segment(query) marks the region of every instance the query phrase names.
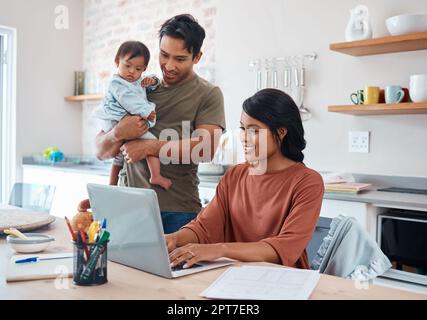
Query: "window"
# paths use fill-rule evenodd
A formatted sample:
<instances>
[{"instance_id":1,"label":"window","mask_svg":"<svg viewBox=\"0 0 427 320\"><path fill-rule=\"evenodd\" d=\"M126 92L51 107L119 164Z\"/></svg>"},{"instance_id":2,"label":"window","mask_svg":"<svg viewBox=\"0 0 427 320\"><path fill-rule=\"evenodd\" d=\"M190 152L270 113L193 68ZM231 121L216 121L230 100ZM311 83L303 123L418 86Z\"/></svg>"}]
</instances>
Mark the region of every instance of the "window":
<instances>
[{"instance_id":1,"label":"window","mask_svg":"<svg viewBox=\"0 0 427 320\"><path fill-rule=\"evenodd\" d=\"M15 178L16 164L16 96L15 92L16 84L16 30L11 28L0 26L0 203L6 202Z\"/></svg>"}]
</instances>

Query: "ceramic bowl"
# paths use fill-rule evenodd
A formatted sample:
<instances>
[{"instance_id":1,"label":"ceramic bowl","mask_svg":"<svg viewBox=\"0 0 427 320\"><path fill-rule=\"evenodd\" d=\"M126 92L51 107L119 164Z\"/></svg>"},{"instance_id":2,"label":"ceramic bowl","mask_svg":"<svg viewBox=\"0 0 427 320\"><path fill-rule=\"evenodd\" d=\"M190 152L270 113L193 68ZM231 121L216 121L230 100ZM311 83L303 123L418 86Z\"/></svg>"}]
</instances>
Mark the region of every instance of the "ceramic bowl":
<instances>
[{"instance_id":1,"label":"ceramic bowl","mask_svg":"<svg viewBox=\"0 0 427 320\"><path fill-rule=\"evenodd\" d=\"M427 15L417 14L406 14L402 15L399 15L391 17L386 20L386 25L388 30L391 35L401 35L420 32L427 32Z\"/></svg>"},{"instance_id":2,"label":"ceramic bowl","mask_svg":"<svg viewBox=\"0 0 427 320\"><path fill-rule=\"evenodd\" d=\"M7 236L7 242L16 252L23 253L33 253L40 252L44 250L48 247L51 242L55 240L52 236L47 235L38 233L24 233L29 239L25 240L12 235Z\"/></svg>"},{"instance_id":3,"label":"ceramic bowl","mask_svg":"<svg viewBox=\"0 0 427 320\"><path fill-rule=\"evenodd\" d=\"M413 102L418 103L427 102L427 89L410 88L410 97Z\"/></svg>"}]
</instances>

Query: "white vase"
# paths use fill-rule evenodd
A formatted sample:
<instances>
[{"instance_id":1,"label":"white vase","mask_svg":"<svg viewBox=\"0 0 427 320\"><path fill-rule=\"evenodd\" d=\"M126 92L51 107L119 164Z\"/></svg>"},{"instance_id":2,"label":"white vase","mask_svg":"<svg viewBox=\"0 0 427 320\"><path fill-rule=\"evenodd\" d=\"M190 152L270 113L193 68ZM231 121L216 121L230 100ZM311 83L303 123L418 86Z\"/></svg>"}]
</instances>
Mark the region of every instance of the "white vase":
<instances>
[{"instance_id":1,"label":"white vase","mask_svg":"<svg viewBox=\"0 0 427 320\"><path fill-rule=\"evenodd\" d=\"M350 10L350 19L347 25L345 32L345 41L352 41L368 39L372 38L372 29L371 25L369 21L369 15L368 8L363 5L359 5L354 8Z\"/></svg>"}]
</instances>

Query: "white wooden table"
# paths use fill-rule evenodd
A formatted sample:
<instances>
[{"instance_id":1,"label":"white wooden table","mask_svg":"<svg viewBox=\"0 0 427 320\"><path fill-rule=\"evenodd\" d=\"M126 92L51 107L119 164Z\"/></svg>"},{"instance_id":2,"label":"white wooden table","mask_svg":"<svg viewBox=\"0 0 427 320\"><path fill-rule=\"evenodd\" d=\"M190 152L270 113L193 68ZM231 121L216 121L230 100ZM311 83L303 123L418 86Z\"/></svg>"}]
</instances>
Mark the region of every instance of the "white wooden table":
<instances>
[{"instance_id":1,"label":"white wooden table","mask_svg":"<svg viewBox=\"0 0 427 320\"><path fill-rule=\"evenodd\" d=\"M211 284L227 267L198 273L175 279L167 279L112 262L108 262L108 283L100 286L86 287L80 287L72 284L72 279L62 280L60 287L55 286L55 280L44 280L6 283L5 278L6 267L13 252L6 243L4 237L0 239L0 299L141 299L203 299L198 295ZM353 281L326 275L321 275L320 281L309 299L427 299L427 295L423 295L372 285L367 289L357 289ZM72 247L69 233L62 219L58 219L47 228L37 231L54 236L58 240L51 244L46 253L63 252L72 252Z\"/></svg>"}]
</instances>

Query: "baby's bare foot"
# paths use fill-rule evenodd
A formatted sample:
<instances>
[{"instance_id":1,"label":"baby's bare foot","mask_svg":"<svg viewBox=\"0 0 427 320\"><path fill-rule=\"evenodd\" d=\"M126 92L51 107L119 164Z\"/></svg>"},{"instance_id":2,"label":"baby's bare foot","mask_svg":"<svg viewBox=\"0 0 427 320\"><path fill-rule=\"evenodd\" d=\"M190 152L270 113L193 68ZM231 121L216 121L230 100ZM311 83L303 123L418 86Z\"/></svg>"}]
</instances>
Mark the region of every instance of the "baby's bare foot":
<instances>
[{"instance_id":1,"label":"baby's bare foot","mask_svg":"<svg viewBox=\"0 0 427 320\"><path fill-rule=\"evenodd\" d=\"M162 176L158 176L160 177L154 177L150 178L150 183L152 184L161 186L163 189L167 190L172 186L172 182L171 180L166 178Z\"/></svg>"}]
</instances>

